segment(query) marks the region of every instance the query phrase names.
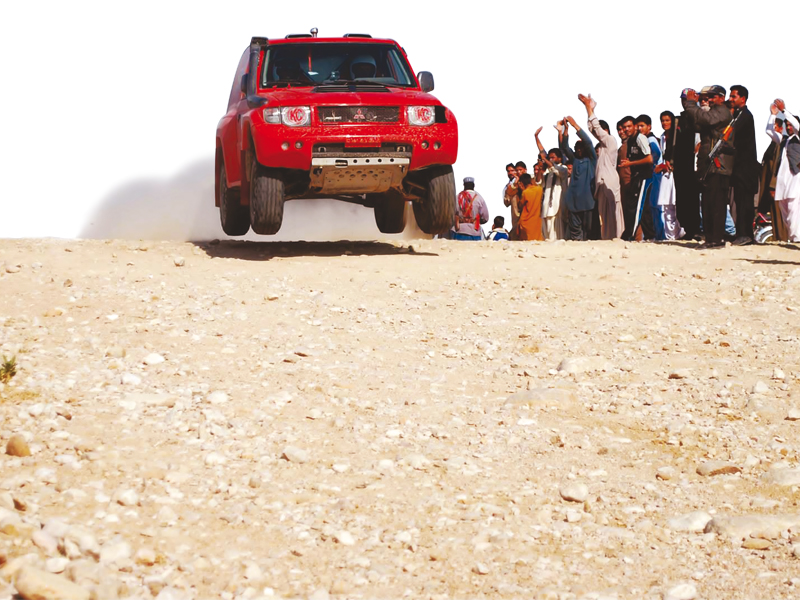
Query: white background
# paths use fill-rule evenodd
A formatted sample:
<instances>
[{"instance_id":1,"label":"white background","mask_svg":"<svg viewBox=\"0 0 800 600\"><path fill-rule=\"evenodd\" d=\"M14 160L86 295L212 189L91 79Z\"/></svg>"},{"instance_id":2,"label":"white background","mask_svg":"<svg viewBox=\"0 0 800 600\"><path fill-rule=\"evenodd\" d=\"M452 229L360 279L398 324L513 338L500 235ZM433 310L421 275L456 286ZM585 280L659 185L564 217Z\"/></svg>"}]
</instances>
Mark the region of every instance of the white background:
<instances>
[{"instance_id":1,"label":"white background","mask_svg":"<svg viewBox=\"0 0 800 600\"><path fill-rule=\"evenodd\" d=\"M500 199L506 163L524 160L530 165L537 156L532 132L544 124L543 142L548 148L556 144L554 120L570 113L582 124L586 114L575 95L590 92L598 101L597 115L613 125L624 114L649 113L656 124L661 110L680 111L679 93L683 87L742 84L749 88L760 153L769 142L762 133L771 100L777 96L800 113L796 46L790 29L797 6L784 3L741 4L717 1L660 3L634 2L425 2L235 1L213 4L163 1L159 2L6 2L0 26L3 126L0 237L102 237L204 239L222 236L213 205L213 160L215 127L224 112L237 62L252 35L280 37L318 27L322 37L359 31L396 39L407 50L413 69L434 72L436 96L454 111L459 121L460 149L456 170L457 188L465 175L473 176L493 215L508 214ZM285 235L299 237L351 237L377 235L368 210L340 203L292 202L288 204Z\"/></svg>"}]
</instances>

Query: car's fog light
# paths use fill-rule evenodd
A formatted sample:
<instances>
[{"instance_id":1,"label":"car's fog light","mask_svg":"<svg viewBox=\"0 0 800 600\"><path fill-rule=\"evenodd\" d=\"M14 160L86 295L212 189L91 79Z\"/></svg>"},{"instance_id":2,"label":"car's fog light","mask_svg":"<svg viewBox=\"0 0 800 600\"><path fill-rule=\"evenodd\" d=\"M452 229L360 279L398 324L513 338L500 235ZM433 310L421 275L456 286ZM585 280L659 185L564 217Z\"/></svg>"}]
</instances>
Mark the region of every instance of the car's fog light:
<instances>
[{"instance_id":1,"label":"car's fog light","mask_svg":"<svg viewBox=\"0 0 800 600\"><path fill-rule=\"evenodd\" d=\"M426 141L422 141L421 144L422 149L427 149L429 145L430 144Z\"/></svg>"},{"instance_id":2,"label":"car's fog light","mask_svg":"<svg viewBox=\"0 0 800 600\"><path fill-rule=\"evenodd\" d=\"M281 147L283 150L287 150L291 147L290 146L289 142L283 142L281 146Z\"/></svg>"},{"instance_id":3,"label":"car's fog light","mask_svg":"<svg viewBox=\"0 0 800 600\"><path fill-rule=\"evenodd\" d=\"M296 149L300 149L303 147L303 143L301 141L297 141L296 143L295 141L295 147Z\"/></svg>"},{"instance_id":4,"label":"car's fog light","mask_svg":"<svg viewBox=\"0 0 800 600\"><path fill-rule=\"evenodd\" d=\"M441 148L441 143L439 142L435 142L433 146L434 149L437 150Z\"/></svg>"}]
</instances>

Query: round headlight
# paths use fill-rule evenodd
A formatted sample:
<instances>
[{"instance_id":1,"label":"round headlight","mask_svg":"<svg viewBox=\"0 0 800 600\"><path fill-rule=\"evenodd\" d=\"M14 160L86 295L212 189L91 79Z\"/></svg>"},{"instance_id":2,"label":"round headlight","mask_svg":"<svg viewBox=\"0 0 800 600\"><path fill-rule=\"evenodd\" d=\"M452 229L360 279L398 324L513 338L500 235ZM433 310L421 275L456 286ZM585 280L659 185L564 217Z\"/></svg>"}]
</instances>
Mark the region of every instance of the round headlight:
<instances>
[{"instance_id":1,"label":"round headlight","mask_svg":"<svg viewBox=\"0 0 800 600\"><path fill-rule=\"evenodd\" d=\"M282 120L285 125L296 127L309 125L310 121L310 107L283 107L281 113Z\"/></svg>"},{"instance_id":2,"label":"round headlight","mask_svg":"<svg viewBox=\"0 0 800 600\"><path fill-rule=\"evenodd\" d=\"M408 121L410 125L427 126L433 124L435 119L435 110L433 106L409 106L407 109Z\"/></svg>"}]
</instances>

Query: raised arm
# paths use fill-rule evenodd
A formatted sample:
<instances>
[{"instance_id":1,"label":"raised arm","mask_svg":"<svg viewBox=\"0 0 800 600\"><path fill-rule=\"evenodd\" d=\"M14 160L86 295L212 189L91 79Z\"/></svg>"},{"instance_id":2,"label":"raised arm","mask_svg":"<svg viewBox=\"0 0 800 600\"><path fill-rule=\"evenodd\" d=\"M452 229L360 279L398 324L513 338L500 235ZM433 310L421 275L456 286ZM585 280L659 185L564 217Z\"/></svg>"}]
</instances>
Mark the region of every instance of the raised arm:
<instances>
[{"instance_id":1,"label":"raised arm","mask_svg":"<svg viewBox=\"0 0 800 600\"><path fill-rule=\"evenodd\" d=\"M775 123L778 112L778 107L774 102L770 107L770 114L767 125L766 130L767 135L771 138L774 143L780 144L782 140L781 139L781 134L775 130Z\"/></svg>"},{"instance_id":2,"label":"raised arm","mask_svg":"<svg viewBox=\"0 0 800 600\"><path fill-rule=\"evenodd\" d=\"M559 137L560 148L564 156L570 161L574 161L574 154L569 145L569 138L568 133L562 134L560 132Z\"/></svg>"},{"instance_id":3,"label":"raised arm","mask_svg":"<svg viewBox=\"0 0 800 600\"><path fill-rule=\"evenodd\" d=\"M552 162L549 159L544 147L539 138L539 135L542 131L542 127L539 127L535 133L535 139L539 153L539 157L541 158L548 168L552 168L553 166Z\"/></svg>"},{"instance_id":4,"label":"raised arm","mask_svg":"<svg viewBox=\"0 0 800 600\"><path fill-rule=\"evenodd\" d=\"M580 129L577 129L577 133L579 137L584 143L588 154L588 158L593 162L597 162L597 156L596 151L593 144L591 140L584 130Z\"/></svg>"}]
</instances>

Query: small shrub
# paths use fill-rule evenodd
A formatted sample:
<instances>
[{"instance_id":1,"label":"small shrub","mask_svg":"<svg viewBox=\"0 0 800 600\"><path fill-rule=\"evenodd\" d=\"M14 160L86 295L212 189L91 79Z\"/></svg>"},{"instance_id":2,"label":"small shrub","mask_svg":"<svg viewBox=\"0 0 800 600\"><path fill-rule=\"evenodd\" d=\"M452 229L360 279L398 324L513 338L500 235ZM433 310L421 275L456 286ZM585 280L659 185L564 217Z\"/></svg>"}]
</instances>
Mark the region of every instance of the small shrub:
<instances>
[{"instance_id":1,"label":"small shrub","mask_svg":"<svg viewBox=\"0 0 800 600\"><path fill-rule=\"evenodd\" d=\"M4 356L2 362L0 365L0 383L7 384L16 374L16 357L12 356L10 359Z\"/></svg>"}]
</instances>

